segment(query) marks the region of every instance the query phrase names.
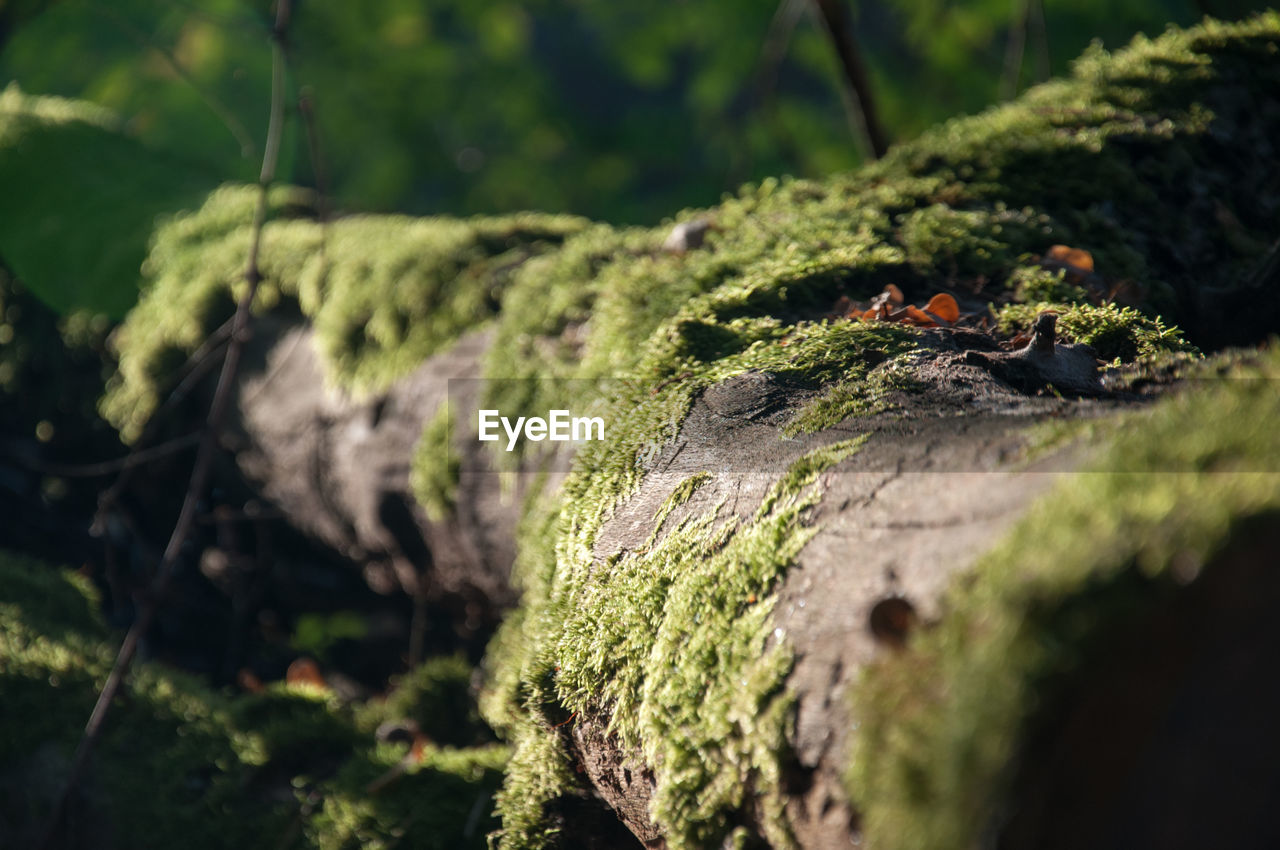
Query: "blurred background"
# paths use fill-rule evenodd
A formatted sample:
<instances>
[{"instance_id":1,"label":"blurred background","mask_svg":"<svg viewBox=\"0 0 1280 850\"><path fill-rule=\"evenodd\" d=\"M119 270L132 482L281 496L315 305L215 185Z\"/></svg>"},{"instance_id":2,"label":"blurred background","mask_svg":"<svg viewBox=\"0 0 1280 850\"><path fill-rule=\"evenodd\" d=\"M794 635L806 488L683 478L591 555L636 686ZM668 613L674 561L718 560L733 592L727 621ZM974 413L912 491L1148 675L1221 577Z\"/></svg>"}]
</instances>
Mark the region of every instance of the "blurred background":
<instances>
[{"instance_id":1,"label":"blurred background","mask_svg":"<svg viewBox=\"0 0 1280 850\"><path fill-rule=\"evenodd\" d=\"M854 167L866 156L857 108L820 7L837 7L862 62L885 138L900 141L953 114L972 112L1058 73L1095 38L1108 47L1210 14L1231 19L1261 5L1240 0L967 0L894 0L830 3L805 0L392 0L374 3L301 0L290 31L292 110L310 110L321 156L310 156L305 121L291 121L280 178L303 185L322 185L340 209L456 215L530 209L571 212L616 223L652 224L684 207L712 205L725 192L769 175L815 176ZM218 180L254 180L259 166L270 90L270 4L264 0L0 0L0 79L17 82L25 93L86 99L113 110L142 143L174 153Z\"/></svg>"}]
</instances>

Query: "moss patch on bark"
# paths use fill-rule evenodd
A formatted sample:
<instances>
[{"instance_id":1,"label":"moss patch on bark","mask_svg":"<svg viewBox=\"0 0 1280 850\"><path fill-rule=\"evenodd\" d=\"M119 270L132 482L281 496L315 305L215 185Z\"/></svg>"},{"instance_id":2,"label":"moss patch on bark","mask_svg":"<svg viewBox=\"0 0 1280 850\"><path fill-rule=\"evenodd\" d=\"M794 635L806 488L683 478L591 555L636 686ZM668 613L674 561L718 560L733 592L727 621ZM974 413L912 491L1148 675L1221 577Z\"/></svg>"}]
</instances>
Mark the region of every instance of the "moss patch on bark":
<instances>
[{"instance_id":1,"label":"moss patch on bark","mask_svg":"<svg viewBox=\"0 0 1280 850\"><path fill-rule=\"evenodd\" d=\"M357 392L377 392L436 352L447 348L461 333L493 317L514 268L584 227L587 222L571 216L525 214L468 220L365 215L340 218L325 225L305 216L307 197L283 187L272 192L273 219L264 227L260 264L263 279L254 309L298 311L312 322L329 378L338 386ZM148 280L142 299L119 330L116 345L121 365L103 400L102 413L129 439L135 438L160 400L161 388L181 362L232 315L244 281L257 190L248 186L225 186L211 194L199 210L175 216L157 230L143 271Z\"/></svg>"}]
</instances>

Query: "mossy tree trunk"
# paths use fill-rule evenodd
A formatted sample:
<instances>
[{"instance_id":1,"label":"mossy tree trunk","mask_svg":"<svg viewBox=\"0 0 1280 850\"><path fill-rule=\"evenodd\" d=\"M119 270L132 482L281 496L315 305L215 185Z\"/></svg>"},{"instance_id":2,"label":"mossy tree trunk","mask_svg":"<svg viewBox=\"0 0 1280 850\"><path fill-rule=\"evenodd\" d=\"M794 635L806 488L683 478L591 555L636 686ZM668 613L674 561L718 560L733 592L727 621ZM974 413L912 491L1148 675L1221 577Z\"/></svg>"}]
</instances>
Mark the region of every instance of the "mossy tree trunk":
<instances>
[{"instance_id":1,"label":"mossy tree trunk","mask_svg":"<svg viewBox=\"0 0 1280 850\"><path fill-rule=\"evenodd\" d=\"M1054 792L1092 784L1107 771L1091 760L1039 763L1106 717L1091 699L1134 670L1165 689L1215 680L1201 660L1238 655L1256 672L1246 633L1225 628L1234 613L1262 629L1255 605L1219 587L1218 571L1275 591L1256 567L1280 501L1275 465L1276 356L1254 353L1196 368L1194 347L1255 344L1274 328L1280 177L1273 167L1280 120L1280 18L1273 13L1238 25L1212 24L1080 59L1074 77L1037 88L1015 103L940 127L861 172L820 181L770 181L682 221L699 239L542 216L466 222L359 217L330 225L281 217L264 232L262 315L228 443L247 478L298 529L364 567L371 583L462 599L454 615L479 629L522 593L489 652L486 717L515 747L499 802L502 847L618 845L627 832L649 847L837 846L864 835L874 847L970 847L994 837L1032 845L1081 805ZM246 236L240 189L226 188L158 233L149 267L155 281L118 336L120 367L102 409L129 439L159 406L166 363L195 350L227 313ZM560 453L492 453L473 438L478 406L512 416L601 410L607 439L583 444L568 474ZM946 291L970 318L956 329L849 318L891 283L914 305ZM1131 799L1174 754L1207 771L1206 748L1168 749L1145 759L1126 741L1125 776L1089 806ZM1048 307L1058 311L1058 342L1017 349L1008 339ZM1119 826L1146 837L1154 822L1137 811L1080 825L1081 844ZM1177 643L1168 668L1148 670L1140 641L1154 635ZM1201 703L1132 698L1127 717L1154 714ZM1086 251L1090 267L1054 265L1055 244ZM1208 643L1177 632L1182 618L1206 622Z\"/></svg>"}]
</instances>

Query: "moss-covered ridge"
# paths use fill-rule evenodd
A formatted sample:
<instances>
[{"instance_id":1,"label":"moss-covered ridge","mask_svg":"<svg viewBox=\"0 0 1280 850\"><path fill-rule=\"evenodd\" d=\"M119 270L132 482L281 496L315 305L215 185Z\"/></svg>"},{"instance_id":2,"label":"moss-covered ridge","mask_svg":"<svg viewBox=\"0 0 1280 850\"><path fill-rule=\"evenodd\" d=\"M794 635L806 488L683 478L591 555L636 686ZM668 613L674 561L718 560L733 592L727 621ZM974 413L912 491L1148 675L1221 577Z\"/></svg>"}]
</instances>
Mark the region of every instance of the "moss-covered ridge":
<instances>
[{"instance_id":1,"label":"moss-covered ridge","mask_svg":"<svg viewBox=\"0 0 1280 850\"><path fill-rule=\"evenodd\" d=\"M1220 319L1239 334L1262 336L1246 314L1222 315L1205 293L1220 299L1246 279L1278 231L1280 179L1271 168L1280 104L1259 94L1280 85L1276 12L1241 23L1213 22L1151 40L1140 37L1114 56L1093 48L1075 64L1073 76L1037 87L1010 104L946 123L858 172L821 181L769 181L743 190L712 210L683 212L679 220L702 216L713 223L705 249L676 254L659 250L666 231L589 229L568 240L558 254L521 268L506 298L513 308L502 318L489 372L492 378L555 376L594 379L630 375L654 344L654 330L682 316L718 321L742 315L775 314L785 320L826 312L839 294L869 297L890 281L901 285L910 300L937 286L990 301L1083 301L1088 295L1077 286L1026 287L1026 281L1046 274L1033 258L1057 243L1088 249L1103 280L1132 297L1146 315L1193 328L1192 343L1212 346L1221 343Z\"/></svg>"},{"instance_id":2,"label":"moss-covered ridge","mask_svg":"<svg viewBox=\"0 0 1280 850\"><path fill-rule=\"evenodd\" d=\"M855 747L848 774L849 795L861 810L869 841L877 847L922 850L974 846L1006 808L1018 754L1026 747L1035 717L1051 712L1069 677L1109 651L1097 641L1140 616L1197 578L1254 518L1280 516L1280 434L1272 425L1280 414L1280 351L1272 349L1252 363L1232 367L1223 377L1121 422L1095 470L1074 475L1035 505L1012 534L983 558L975 573L952 593L940 624L917 639L908 652L870 668L854 692Z\"/></svg>"},{"instance_id":3,"label":"moss-covered ridge","mask_svg":"<svg viewBox=\"0 0 1280 850\"><path fill-rule=\"evenodd\" d=\"M582 378L581 389L611 397L610 441L585 447L554 511L524 531L517 570L525 604L505 625L490 655L495 681L485 710L517 743L501 803L507 847L540 846L552 840L555 800L575 784L559 723L578 713L604 724L644 756L659 782L652 816L674 846L708 846L760 813L744 801L775 799L781 741L746 725L714 725L731 706L772 693L790 660L769 650L767 677L741 675L761 663L769 622L749 609L728 625L724 646L756 647L762 654L685 657L677 644L657 637L672 615L696 631L699 611L654 606L671 591L672 554L661 547L614 557L595 551L599 531L616 505L636 490L649 452L676 434L698 391L747 370L771 371L822 390L832 407L798 423L797 432L827 425L852 412L875 408L886 362L917 344L912 330L822 318L842 294L865 298L892 281L913 300L939 286L999 304L1044 295L1024 283L1042 272L1034 257L1058 242L1088 249L1101 276L1142 295L1140 311L1066 303L1070 336L1098 342L1121 359L1187 346L1157 315L1209 324L1197 313L1199 288L1229 290L1252 269L1276 228L1274 185L1249 178L1280 122L1276 103L1245 110L1239 98L1280 81L1280 15L1271 13L1241 24L1214 23L1135 44L1111 57L1093 50L1078 63L1073 78L1039 87L1015 103L945 125L857 173L820 182L768 181L701 213L716 224L705 249L675 255L658 250L662 234L591 229L569 239L561 252L521 268L507 297L524 308L502 316L488 372L494 377L552 375ZM780 576L788 565L747 546L723 566L745 576ZM705 520L676 530L685 551L720 551L723 525ZM657 697L671 673L702 685L667 703ZM537 384L509 401L532 413L548 408ZM706 688L753 681L711 711ZM772 843L787 844L785 826L766 815L755 823ZM780 746L742 757L750 735L762 735ZM1233 233L1205 244L1205 216ZM675 724L661 724L691 705L703 710ZM797 552L795 530L776 549Z\"/></svg>"},{"instance_id":4,"label":"moss-covered ridge","mask_svg":"<svg viewBox=\"0 0 1280 850\"><path fill-rule=\"evenodd\" d=\"M297 190L277 189L271 195L274 218L265 225L259 265L263 278L255 308L301 312L313 323L329 378L338 386L360 391L376 392L493 315L512 271L530 257L546 250L587 224L576 217L529 214L467 220L368 215L341 217L325 225L303 215L307 198ZM226 185L209 196L199 210L175 216L157 230L143 271L148 280L143 297L121 328L116 343L121 364L101 407L127 440L135 438L158 403L164 384L178 365L233 314L236 296L242 293L257 189Z\"/></svg>"},{"instance_id":5,"label":"moss-covered ridge","mask_svg":"<svg viewBox=\"0 0 1280 850\"><path fill-rule=\"evenodd\" d=\"M88 808L77 816L110 838L111 846L276 846L297 831L304 840L290 845L322 848L389 847L406 840L424 848L482 847L488 824L488 802L507 756L506 748L493 744L458 748L428 744L420 761L375 794L368 787L394 769L405 754L404 747L377 741L373 730L380 721L421 719L422 728L446 743L433 725L468 722L457 716L458 694L465 693L470 671L455 659L441 659L422 666L383 703L341 707L331 694L277 684L260 694L232 696L210 690L194 678L150 664L135 665L126 696L114 707L84 784ZM20 845L37 843L92 705L112 663L114 644L97 613L92 587L77 575L0 552L0 745L0 818Z\"/></svg>"}]
</instances>

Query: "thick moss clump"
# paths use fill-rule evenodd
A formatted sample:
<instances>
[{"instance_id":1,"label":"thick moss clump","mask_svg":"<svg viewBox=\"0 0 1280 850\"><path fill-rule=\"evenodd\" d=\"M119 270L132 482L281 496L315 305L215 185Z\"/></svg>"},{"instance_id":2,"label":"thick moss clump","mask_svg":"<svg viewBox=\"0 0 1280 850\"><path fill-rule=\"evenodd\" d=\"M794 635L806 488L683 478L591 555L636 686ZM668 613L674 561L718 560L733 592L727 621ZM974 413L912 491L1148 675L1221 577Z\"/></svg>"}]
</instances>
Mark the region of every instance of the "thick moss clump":
<instances>
[{"instance_id":1,"label":"thick moss clump","mask_svg":"<svg viewBox=\"0 0 1280 850\"><path fill-rule=\"evenodd\" d=\"M1050 714L1075 675L1115 650L1107 636L1119 633L1199 578L1252 522L1273 526L1280 509L1280 432L1273 426L1280 414L1280 352L1272 350L1253 365L1234 366L1222 378L1120 422L1095 471L1074 475L1037 503L1010 536L982 559L974 574L952 592L940 623L913 642L908 651L869 668L854 691L855 745L847 777L849 796L859 807L869 843L878 848L922 850L975 846L1007 813L1016 771L1039 717Z\"/></svg>"},{"instance_id":2,"label":"thick moss clump","mask_svg":"<svg viewBox=\"0 0 1280 850\"><path fill-rule=\"evenodd\" d=\"M263 805L244 793L252 774L254 738L231 725L227 701L206 691L187 677L143 665L132 678L128 699L116 706L86 782L93 807L89 819L106 818L122 845L185 843L206 833L209 818L225 821L216 842L250 843L287 825L288 809ZM76 743L113 658L107 632L97 616L88 584L75 576L12 555L0 554L0 693L0 764L6 765L4 781L17 789L32 788L33 799L17 801L19 808L8 813L36 837L48 814Z\"/></svg>"},{"instance_id":3,"label":"thick moss clump","mask_svg":"<svg viewBox=\"0 0 1280 850\"><path fill-rule=\"evenodd\" d=\"M1135 43L1112 57L1094 49L1078 62L1073 77L1039 87L1014 103L944 125L860 172L823 181L768 181L700 214L713 224L704 247L675 254L660 248L665 231L617 233L600 227L570 238L559 254L522 267L506 297L525 308L503 314L488 372L494 378L546 375L579 379L568 407L608 399L609 441L586 445L554 511L522 532L517 574L524 603L505 625L490 654L495 684L485 704L488 718L513 738L516 750L501 800L506 848L542 846L554 840L553 801L575 783L557 725L573 715L604 724L655 771L658 788L651 815L673 846L710 846L747 819L774 845L789 841L776 805L786 697L775 692L791 663L785 647L765 649L769 625L759 606L717 592L761 581L755 597L763 601L806 536L797 513L780 526L768 509L745 524L709 516L687 522L645 550L597 560L596 537L614 508L639 486L644 456L677 434L697 392L751 369L774 374L817 395L792 421L791 432L812 431L876 406L883 391L910 381L893 368L921 339L912 328L828 319L840 297L867 298L892 282L919 303L938 287L1001 304L1060 292L1027 279L1033 256L1059 243L1089 250L1101 277L1143 295L1138 313L1086 305L1073 329L1117 358L1187 348L1182 336L1152 316L1166 315L1214 341L1219 329L1198 294L1214 287L1229 293L1253 269L1276 232L1278 176L1266 164L1280 120L1280 105L1255 95L1280 83L1280 15L1272 13L1241 24L1214 24ZM727 605L724 667L711 655L684 654L723 621L679 602L684 551L713 557L765 527L782 559L743 543L707 595ZM540 414L560 388L529 380L509 414ZM1205 221L1226 222L1250 239L1219 239ZM753 704L762 724L729 722L744 704ZM820 498L809 490L782 501ZM562 256L573 273L558 274Z\"/></svg>"},{"instance_id":4,"label":"thick moss clump","mask_svg":"<svg viewBox=\"0 0 1280 850\"><path fill-rule=\"evenodd\" d=\"M507 756L506 748L491 744L455 749L443 745L456 720L468 745L476 742L475 708L458 682L459 662L446 658L423 666L386 704L367 708L341 706L329 692L277 685L260 694L233 697L212 691L191 677L150 664L136 664L125 697L115 705L83 786L88 807L77 815L78 822L98 825L114 846L275 846L299 831L306 841L291 845L323 848L392 846L405 839L425 848L481 847L490 827L491 798ZM114 658L114 642L98 616L93 590L80 576L0 552L0 758L0 816L19 844L34 843L43 829L84 724ZM436 742L424 744L417 759L405 763L407 746L378 742L368 724L374 718L404 719L431 713Z\"/></svg>"},{"instance_id":5,"label":"thick moss clump","mask_svg":"<svg viewBox=\"0 0 1280 850\"><path fill-rule=\"evenodd\" d=\"M255 307L259 311L298 310L314 324L329 377L339 386L358 391L376 392L493 315L513 269L587 224L575 217L528 214L466 220L412 218L401 216L349 216L323 225L309 218L281 217L307 201L296 191L281 189L272 193L272 208L278 216L264 227L260 264L263 280ZM257 189L227 185L210 195L200 210L175 217L157 230L143 271L149 279L142 299L121 328L116 341L121 366L102 404L103 415L117 425L126 439L135 438L158 402L163 385L176 367L234 312L235 299L243 289Z\"/></svg>"},{"instance_id":6,"label":"thick moss clump","mask_svg":"<svg viewBox=\"0 0 1280 850\"><path fill-rule=\"evenodd\" d=\"M558 566L548 584L536 589L547 597L531 614L544 625L538 644L503 647L507 672L490 706L518 747L499 804L504 846L540 846L553 839L546 815L556 799L572 787L573 778L552 727L575 718L604 723L625 750L641 753L646 764L659 765L653 815L673 848L712 846L730 832L727 814L752 808L765 835L778 846L791 843L779 782L791 704L782 684L790 665L790 652L782 641L770 641L770 622L778 581L812 534L801 518L819 499L818 474L856 451L862 438L821 447L802 457L774 484L751 520L723 514L723 503L685 520L640 551L620 554L598 565L576 535L560 542ZM698 474L677 486L664 509L689 497L707 478ZM513 621L498 641L526 641L533 632L524 621ZM505 701L518 700L524 713L514 716Z\"/></svg>"},{"instance_id":7,"label":"thick moss clump","mask_svg":"<svg viewBox=\"0 0 1280 850\"><path fill-rule=\"evenodd\" d=\"M1038 303L1005 305L996 313L997 327L1003 334L1012 334L1029 328L1038 313L1045 310L1057 312L1059 316L1057 328L1066 341L1091 345L1102 360L1131 363L1141 358L1177 352L1195 353L1196 349L1186 342L1178 328L1166 325L1159 316L1151 318L1134 309L1108 304L1097 306L1086 304Z\"/></svg>"}]
</instances>

